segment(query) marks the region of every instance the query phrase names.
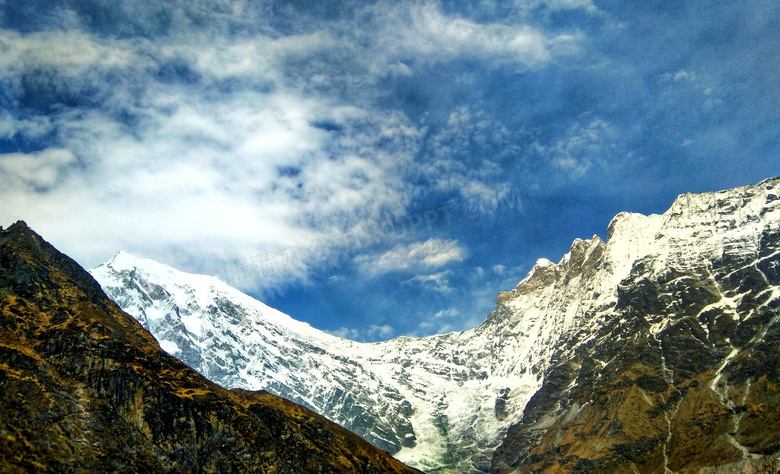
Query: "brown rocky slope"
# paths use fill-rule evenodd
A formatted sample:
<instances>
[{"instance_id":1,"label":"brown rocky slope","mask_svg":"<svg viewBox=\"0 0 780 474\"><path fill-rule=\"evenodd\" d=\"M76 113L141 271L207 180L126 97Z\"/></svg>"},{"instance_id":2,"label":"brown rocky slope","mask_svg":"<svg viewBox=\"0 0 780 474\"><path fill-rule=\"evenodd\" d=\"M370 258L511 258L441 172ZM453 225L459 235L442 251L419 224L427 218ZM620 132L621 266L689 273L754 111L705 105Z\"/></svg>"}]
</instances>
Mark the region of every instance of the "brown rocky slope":
<instances>
[{"instance_id":1,"label":"brown rocky slope","mask_svg":"<svg viewBox=\"0 0 780 474\"><path fill-rule=\"evenodd\" d=\"M147 472L259 472L263 473L348 472L416 472L343 428L305 408L263 392L228 391L212 383L161 350L153 337L105 296L100 287L86 271L27 227L22 221L0 232L0 472L124 471Z\"/></svg>"}]
</instances>

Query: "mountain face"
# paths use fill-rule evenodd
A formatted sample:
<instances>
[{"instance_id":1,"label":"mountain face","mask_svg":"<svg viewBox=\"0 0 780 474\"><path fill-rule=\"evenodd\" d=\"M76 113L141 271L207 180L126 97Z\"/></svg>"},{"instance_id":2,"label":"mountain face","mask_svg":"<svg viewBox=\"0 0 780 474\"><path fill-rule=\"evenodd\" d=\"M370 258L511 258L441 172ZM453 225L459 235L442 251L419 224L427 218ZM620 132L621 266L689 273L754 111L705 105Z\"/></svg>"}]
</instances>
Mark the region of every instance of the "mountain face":
<instances>
[{"instance_id":1,"label":"mountain face","mask_svg":"<svg viewBox=\"0 0 780 474\"><path fill-rule=\"evenodd\" d=\"M111 298L153 333L163 348L221 386L264 389L303 404L349 428L409 464L430 472L738 472L770 464L780 449L780 364L778 346L780 291L780 178L719 193L680 196L664 215L618 214L608 226L608 239L575 240L570 251L557 264L542 258L512 291L499 294L495 309L473 330L421 338L401 338L368 345L336 338L283 315L211 277L191 275L122 253L91 272Z\"/></svg>"},{"instance_id":2,"label":"mountain face","mask_svg":"<svg viewBox=\"0 0 780 474\"><path fill-rule=\"evenodd\" d=\"M381 343L365 344L349 341L318 331L266 306L211 277L183 273L156 263L121 253L106 264L91 271L110 297L155 334L163 348L212 380L226 387L256 390L262 388L306 406L330 418L407 463L428 470L441 469L453 472L487 472L490 468L492 451L500 442L503 434L541 383L541 363L563 322L536 317L510 323L485 324L471 331L418 339L401 338ZM547 295L551 299L570 297Z\"/></svg>"},{"instance_id":3,"label":"mountain face","mask_svg":"<svg viewBox=\"0 0 780 474\"><path fill-rule=\"evenodd\" d=\"M281 473L348 472L415 472L355 435L307 409L270 394L220 388L163 351L152 336L104 295L98 283L84 270L29 229L22 221L0 232L0 472L250 472Z\"/></svg>"},{"instance_id":4,"label":"mountain face","mask_svg":"<svg viewBox=\"0 0 780 474\"><path fill-rule=\"evenodd\" d=\"M551 355L542 386L527 403L521 421L510 429L494 455L492 472L660 472L745 472L774 472L778 465L763 457L780 452L780 211L780 180L773 179L754 186L716 193L681 196L663 216L618 215L609 226L609 244L592 265L598 274L612 273L617 276L606 305L583 304L579 319L595 322L593 327L570 331ZM569 263L548 280L551 287L566 287L577 268Z\"/></svg>"}]
</instances>

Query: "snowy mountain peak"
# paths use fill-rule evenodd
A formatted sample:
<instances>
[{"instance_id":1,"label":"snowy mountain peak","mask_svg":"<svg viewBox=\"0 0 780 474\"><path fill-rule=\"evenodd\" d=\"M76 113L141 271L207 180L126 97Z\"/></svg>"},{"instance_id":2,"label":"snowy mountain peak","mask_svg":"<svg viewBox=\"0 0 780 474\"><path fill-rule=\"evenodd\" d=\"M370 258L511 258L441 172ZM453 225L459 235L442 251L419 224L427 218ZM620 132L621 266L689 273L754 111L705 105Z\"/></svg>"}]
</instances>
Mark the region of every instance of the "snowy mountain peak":
<instances>
[{"instance_id":1,"label":"snowy mountain peak","mask_svg":"<svg viewBox=\"0 0 780 474\"><path fill-rule=\"evenodd\" d=\"M313 328L308 324L297 320L256 300L228 285L216 277L183 272L153 260L136 257L124 251L120 251L112 259L90 271L111 298L116 298L122 301L121 307L134 316L145 326L151 325L150 320L157 321L166 317L174 317L183 323L193 336L200 339L207 337L208 325L204 326L203 312L212 311L222 299L233 304L251 309L243 313L253 321L273 324L282 330L294 333L304 338L332 342L338 338Z\"/></svg>"},{"instance_id":2,"label":"snowy mountain peak","mask_svg":"<svg viewBox=\"0 0 780 474\"><path fill-rule=\"evenodd\" d=\"M108 261L97 268L107 266L119 271L128 270L132 270L139 267L143 269L148 273L157 272L160 276L180 278L183 273L171 267L153 260L137 257L121 249L117 254Z\"/></svg>"}]
</instances>

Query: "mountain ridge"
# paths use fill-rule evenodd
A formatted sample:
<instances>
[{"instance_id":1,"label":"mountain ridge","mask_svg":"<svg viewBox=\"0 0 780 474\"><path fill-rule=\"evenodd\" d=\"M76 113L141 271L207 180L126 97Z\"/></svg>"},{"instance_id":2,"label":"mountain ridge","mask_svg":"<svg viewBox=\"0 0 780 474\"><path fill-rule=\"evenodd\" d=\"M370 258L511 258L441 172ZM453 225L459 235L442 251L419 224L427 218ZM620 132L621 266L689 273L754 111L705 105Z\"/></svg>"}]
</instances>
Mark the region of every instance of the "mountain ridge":
<instances>
[{"instance_id":1,"label":"mountain ridge","mask_svg":"<svg viewBox=\"0 0 780 474\"><path fill-rule=\"evenodd\" d=\"M496 308L483 323L470 330L421 338L403 338L368 344L316 336L307 341L264 336L265 353L243 342L252 330L224 324L224 308L206 301L206 308L176 298L140 300L121 283L127 268L111 273L105 265L91 271L122 307L155 308L163 315L156 334L176 338L177 347L184 341L196 350L189 363L226 384L258 383L324 413L415 466L434 472L510 472L514 469L580 469L594 459L582 457L583 464L540 464L507 455L511 451L532 455L534 444L544 440L554 448L557 437L540 433L549 421L528 429L527 421L574 406L560 406L550 397L568 398L567 391L578 386L571 374L579 374L593 386L612 369L607 354L592 355L599 342L630 335L661 347L669 334L674 312L660 313L658 299L674 307L700 307L697 299L706 298L708 310L728 309L736 296L717 295L708 282L707 262L711 260L732 264L744 256L741 247L758 249L762 235L774 236L780 219L776 189L780 179L772 178L754 185L706 194L681 194L664 214L619 213L608 225L606 243L597 236L587 240L577 239L557 264L541 258L513 290L498 294ZM647 356L651 366L637 365L642 383L675 393L665 360L639 347L626 361ZM214 329L205 341L176 321L189 309ZM642 451L638 433L622 434L618 456L625 464L634 462L619 453ZM675 289L678 301L667 302L646 279L653 277L654 281L686 283ZM662 460L669 465L668 440L645 448L655 454L643 461L657 467ZM717 361L724 364L717 376L726 373L731 351L716 350L697 370ZM656 412L649 427L672 415L659 408L671 394L650 398ZM711 386L715 372L700 372L699 386ZM734 459L754 455L738 448ZM510 440L516 436L528 445L522 448ZM220 347L217 361L207 347ZM768 264L777 265L777 254L770 254ZM234 308L232 317L252 311ZM147 295L156 283L148 281L144 291ZM631 319L636 328L622 321Z\"/></svg>"},{"instance_id":2,"label":"mountain ridge","mask_svg":"<svg viewBox=\"0 0 780 474\"><path fill-rule=\"evenodd\" d=\"M778 225L777 178L752 186L702 195L682 194L665 214L658 216L618 215L610 225L610 234L641 229L633 238L664 250L632 261L630 271L618 284L615 304L600 329L586 337L569 337L568 346L555 352L544 386L526 405L521 422L511 428L494 455L492 472L537 472L618 471L622 467L644 473L660 468L695 472L729 464L724 472L754 472L762 456L776 454L779 444L773 426L780 415L776 407L765 409L765 398L748 399L751 378L756 376L769 394L777 393L778 359L762 350L766 362L774 363L760 372L752 369L733 379L732 386L722 380L725 373L738 374L730 365L741 358L743 362L756 360L735 350L731 340L741 333L742 343L777 347L778 333ZM765 414L766 429L754 426L756 409ZM767 447L749 435L750 430L762 432ZM741 403L732 401L736 392L741 392ZM736 278L741 272L748 275L743 281ZM593 360L605 365L595 368Z\"/></svg>"}]
</instances>

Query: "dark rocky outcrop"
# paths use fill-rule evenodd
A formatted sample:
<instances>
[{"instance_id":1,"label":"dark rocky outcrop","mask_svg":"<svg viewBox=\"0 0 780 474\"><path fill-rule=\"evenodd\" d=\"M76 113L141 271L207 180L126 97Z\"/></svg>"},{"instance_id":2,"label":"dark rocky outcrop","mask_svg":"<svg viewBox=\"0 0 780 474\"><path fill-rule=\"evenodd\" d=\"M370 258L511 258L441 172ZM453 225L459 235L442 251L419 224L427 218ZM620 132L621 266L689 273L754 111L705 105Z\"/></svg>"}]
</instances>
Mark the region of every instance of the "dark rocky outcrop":
<instances>
[{"instance_id":1,"label":"dark rocky outcrop","mask_svg":"<svg viewBox=\"0 0 780 474\"><path fill-rule=\"evenodd\" d=\"M210 382L161 350L153 337L105 296L99 286L87 272L20 222L0 232L0 472L97 472L120 471L149 472L377 472L416 472L341 427L307 409L264 392L228 391Z\"/></svg>"}]
</instances>

